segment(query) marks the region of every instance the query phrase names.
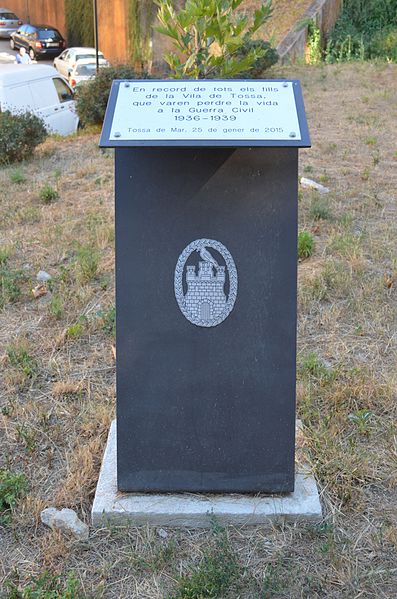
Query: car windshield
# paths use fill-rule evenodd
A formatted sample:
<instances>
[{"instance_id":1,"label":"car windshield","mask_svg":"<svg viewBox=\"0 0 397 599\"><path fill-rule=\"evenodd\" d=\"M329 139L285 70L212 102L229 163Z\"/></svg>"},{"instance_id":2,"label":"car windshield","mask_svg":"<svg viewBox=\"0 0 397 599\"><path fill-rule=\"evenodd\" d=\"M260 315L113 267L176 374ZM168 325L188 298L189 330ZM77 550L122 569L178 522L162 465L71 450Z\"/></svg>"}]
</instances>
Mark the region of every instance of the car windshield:
<instances>
[{"instance_id":1,"label":"car windshield","mask_svg":"<svg viewBox=\"0 0 397 599\"><path fill-rule=\"evenodd\" d=\"M1 12L0 15L0 20L18 20L18 18L14 13L8 12Z\"/></svg>"},{"instance_id":2,"label":"car windshield","mask_svg":"<svg viewBox=\"0 0 397 599\"><path fill-rule=\"evenodd\" d=\"M91 58L95 57L95 52L91 52L93 53L85 54L77 54L75 60L77 61L83 59L93 59ZM104 55L100 52L98 54L99 58L104 59Z\"/></svg>"},{"instance_id":3,"label":"car windshield","mask_svg":"<svg viewBox=\"0 0 397 599\"><path fill-rule=\"evenodd\" d=\"M45 30L39 30L38 33L38 38L41 40L46 40L50 38L57 41L61 40L61 36L60 36L59 32L53 29L47 29Z\"/></svg>"},{"instance_id":4,"label":"car windshield","mask_svg":"<svg viewBox=\"0 0 397 599\"><path fill-rule=\"evenodd\" d=\"M81 76L91 76L96 73L95 72L96 70L96 66L93 62L93 64L89 64L81 65L76 68L76 75Z\"/></svg>"}]
</instances>

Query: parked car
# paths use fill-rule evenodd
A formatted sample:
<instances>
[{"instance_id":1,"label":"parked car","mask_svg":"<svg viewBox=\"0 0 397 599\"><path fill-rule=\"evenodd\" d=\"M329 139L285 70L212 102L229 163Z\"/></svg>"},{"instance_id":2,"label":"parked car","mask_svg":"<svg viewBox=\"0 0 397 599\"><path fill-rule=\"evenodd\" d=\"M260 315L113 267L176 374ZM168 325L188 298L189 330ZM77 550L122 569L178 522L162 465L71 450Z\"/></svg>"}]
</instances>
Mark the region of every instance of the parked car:
<instances>
[{"instance_id":1,"label":"parked car","mask_svg":"<svg viewBox=\"0 0 397 599\"><path fill-rule=\"evenodd\" d=\"M93 61L91 56L91 58L78 60L75 65L70 72L68 79L70 86L74 89L85 82L95 77L96 73L96 61ZM99 59L99 67L102 68L108 66L108 62L104 59Z\"/></svg>"},{"instance_id":2,"label":"parked car","mask_svg":"<svg viewBox=\"0 0 397 599\"><path fill-rule=\"evenodd\" d=\"M10 39L10 45L12 49L18 49L24 46L32 60L49 57L57 56L63 51L66 46L66 42L58 30L48 25L37 25L23 24L19 29L11 34Z\"/></svg>"},{"instance_id":3,"label":"parked car","mask_svg":"<svg viewBox=\"0 0 397 599\"><path fill-rule=\"evenodd\" d=\"M49 132L67 135L77 130L79 120L75 110L74 93L66 81L52 66L44 65L7 65L0 66L0 111L9 111L14 114L18 114L22 112L30 112L41 118Z\"/></svg>"},{"instance_id":4,"label":"parked car","mask_svg":"<svg viewBox=\"0 0 397 599\"><path fill-rule=\"evenodd\" d=\"M6 8L0 8L0 38L9 38L11 34L17 30L22 24L22 21L12 12Z\"/></svg>"},{"instance_id":5,"label":"parked car","mask_svg":"<svg viewBox=\"0 0 397 599\"><path fill-rule=\"evenodd\" d=\"M87 59L96 60L96 52L95 48L87 47L71 47L60 54L53 62L54 67L67 79L75 66L78 60ZM99 60L106 60L102 52L98 51ZM110 66L108 62L106 66Z\"/></svg>"}]
</instances>

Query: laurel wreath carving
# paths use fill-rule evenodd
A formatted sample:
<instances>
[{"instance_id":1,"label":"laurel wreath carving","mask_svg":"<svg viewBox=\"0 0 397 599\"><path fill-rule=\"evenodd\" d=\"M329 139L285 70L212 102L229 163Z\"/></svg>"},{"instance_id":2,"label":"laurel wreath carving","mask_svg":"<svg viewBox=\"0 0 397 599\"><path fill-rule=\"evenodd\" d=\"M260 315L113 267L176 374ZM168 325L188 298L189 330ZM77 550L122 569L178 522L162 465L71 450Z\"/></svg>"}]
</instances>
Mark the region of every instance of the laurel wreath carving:
<instances>
[{"instance_id":1,"label":"laurel wreath carving","mask_svg":"<svg viewBox=\"0 0 397 599\"><path fill-rule=\"evenodd\" d=\"M232 310L237 296L238 281L237 270L233 259L230 253L224 245L216 240L206 239L198 239L189 244L183 251L178 260L176 265L174 279L174 286L175 296L180 309L184 316L193 324L204 327L211 327L216 326L225 320ZM210 321L194 318L187 308L183 291L183 274L186 262L193 251L199 251L204 247L213 248L221 254L225 261L229 277L229 295L224 309L218 316Z\"/></svg>"}]
</instances>

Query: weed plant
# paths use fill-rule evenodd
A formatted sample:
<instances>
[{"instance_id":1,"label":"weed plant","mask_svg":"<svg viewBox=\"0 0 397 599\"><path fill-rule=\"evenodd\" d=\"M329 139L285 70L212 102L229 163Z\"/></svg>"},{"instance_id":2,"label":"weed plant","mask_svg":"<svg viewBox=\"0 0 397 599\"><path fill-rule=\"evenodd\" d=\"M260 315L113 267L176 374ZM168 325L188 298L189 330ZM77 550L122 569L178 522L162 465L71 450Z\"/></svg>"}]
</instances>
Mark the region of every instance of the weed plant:
<instances>
[{"instance_id":1,"label":"weed plant","mask_svg":"<svg viewBox=\"0 0 397 599\"><path fill-rule=\"evenodd\" d=\"M6 350L7 355L10 365L23 373L25 377L32 378L36 374L38 366L36 361L33 357L29 352L27 345L23 342L18 342L9 345Z\"/></svg>"},{"instance_id":2,"label":"weed plant","mask_svg":"<svg viewBox=\"0 0 397 599\"><path fill-rule=\"evenodd\" d=\"M77 277L80 282L87 283L96 277L98 271L100 255L96 247L92 245L80 245L77 250L75 261L75 264L77 272Z\"/></svg>"},{"instance_id":3,"label":"weed plant","mask_svg":"<svg viewBox=\"0 0 397 599\"><path fill-rule=\"evenodd\" d=\"M26 177L21 169L16 169L11 173L10 178L11 182L18 185L23 183L26 182Z\"/></svg>"},{"instance_id":4,"label":"weed plant","mask_svg":"<svg viewBox=\"0 0 397 599\"><path fill-rule=\"evenodd\" d=\"M12 472L4 468L0 470L0 526L10 522L12 509L16 506L19 499L24 494L27 489L27 480L24 474Z\"/></svg>"},{"instance_id":5,"label":"weed plant","mask_svg":"<svg viewBox=\"0 0 397 599\"><path fill-rule=\"evenodd\" d=\"M314 245L315 245L313 236L307 231L302 231L298 233L298 260L304 260L308 258L313 254L314 250Z\"/></svg>"},{"instance_id":6,"label":"weed plant","mask_svg":"<svg viewBox=\"0 0 397 599\"><path fill-rule=\"evenodd\" d=\"M12 582L8 583L8 594L5 599L78 599L85 596L76 578L73 573L69 574L65 580L62 580L61 576L54 575L44 571L40 576L32 577L28 584L22 587Z\"/></svg>"},{"instance_id":7,"label":"weed plant","mask_svg":"<svg viewBox=\"0 0 397 599\"><path fill-rule=\"evenodd\" d=\"M235 553L227 537L226 531L215 522L213 530L214 538L213 544L205 550L201 561L198 566L192 568L185 574L179 577L177 583L176 588L173 594L169 596L169 599L195 599L223 597L233 589L236 591L241 583L242 571Z\"/></svg>"},{"instance_id":8,"label":"weed plant","mask_svg":"<svg viewBox=\"0 0 397 599\"><path fill-rule=\"evenodd\" d=\"M55 189L48 183L47 183L40 189L39 196L40 199L43 204L49 204L54 202L59 199L59 192Z\"/></svg>"},{"instance_id":9,"label":"weed plant","mask_svg":"<svg viewBox=\"0 0 397 599\"><path fill-rule=\"evenodd\" d=\"M16 302L22 296L22 285L26 280L26 273L20 270L10 268L7 263L4 263L4 253L0 262L0 310L2 310L7 304Z\"/></svg>"},{"instance_id":10,"label":"weed plant","mask_svg":"<svg viewBox=\"0 0 397 599\"><path fill-rule=\"evenodd\" d=\"M352 60L359 60L379 58L385 60L397 62L397 0L344 0L341 14L331 35L328 43L326 60L330 62Z\"/></svg>"}]
</instances>

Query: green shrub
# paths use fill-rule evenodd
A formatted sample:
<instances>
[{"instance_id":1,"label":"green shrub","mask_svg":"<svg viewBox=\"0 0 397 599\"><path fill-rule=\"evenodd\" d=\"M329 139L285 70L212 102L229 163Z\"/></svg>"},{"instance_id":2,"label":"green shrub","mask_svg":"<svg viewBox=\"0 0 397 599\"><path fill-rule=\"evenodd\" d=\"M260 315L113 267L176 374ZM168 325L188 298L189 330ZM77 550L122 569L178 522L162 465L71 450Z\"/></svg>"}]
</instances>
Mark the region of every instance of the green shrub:
<instances>
[{"instance_id":1,"label":"green shrub","mask_svg":"<svg viewBox=\"0 0 397 599\"><path fill-rule=\"evenodd\" d=\"M110 305L107 309L97 311L96 316L102 320L102 330L107 333L114 337L116 333L116 309L114 305Z\"/></svg>"},{"instance_id":2,"label":"green shrub","mask_svg":"<svg viewBox=\"0 0 397 599\"><path fill-rule=\"evenodd\" d=\"M314 250L314 238L308 231L303 231L298 233L298 259L302 260L306 259L312 255Z\"/></svg>"},{"instance_id":3,"label":"green shrub","mask_svg":"<svg viewBox=\"0 0 397 599\"><path fill-rule=\"evenodd\" d=\"M392 28L386 28L376 32L371 41L370 50L371 57L375 58L378 57L385 58L390 61L397 62L397 27Z\"/></svg>"},{"instance_id":4,"label":"green shrub","mask_svg":"<svg viewBox=\"0 0 397 599\"><path fill-rule=\"evenodd\" d=\"M17 585L12 582L7 582L9 593L6 599L77 599L87 596L80 587L76 576L73 572L69 573L66 579L56 575L51 574L46 571L37 577L32 577L26 586Z\"/></svg>"},{"instance_id":5,"label":"green shrub","mask_svg":"<svg viewBox=\"0 0 397 599\"><path fill-rule=\"evenodd\" d=\"M374 58L380 58L397 61L397 0L344 0L341 14L330 37L327 49L328 57L328 62Z\"/></svg>"},{"instance_id":6,"label":"green shrub","mask_svg":"<svg viewBox=\"0 0 397 599\"><path fill-rule=\"evenodd\" d=\"M278 61L278 54L276 49L272 47L269 42L262 40L247 40L244 46L237 51L236 56L239 60L245 59L248 53L254 51L257 57L249 70L238 73L238 78L249 79L261 78L266 71Z\"/></svg>"},{"instance_id":7,"label":"green shrub","mask_svg":"<svg viewBox=\"0 0 397 599\"><path fill-rule=\"evenodd\" d=\"M79 282L85 283L93 279L97 275L99 263L100 255L99 251L94 247L90 245L80 245L77 250L76 257L76 272Z\"/></svg>"},{"instance_id":8,"label":"green shrub","mask_svg":"<svg viewBox=\"0 0 397 599\"><path fill-rule=\"evenodd\" d=\"M171 70L173 77L195 79L234 78L254 68L259 68L261 59L269 55L268 47L260 43L252 43L252 36L269 20L272 11L271 0L263 0L251 17L238 9L243 0L194 0L186 0L183 8L176 11L171 0L158 0L159 9L157 15L160 25L155 30L171 39L176 52L169 52L164 57Z\"/></svg>"},{"instance_id":9,"label":"green shrub","mask_svg":"<svg viewBox=\"0 0 397 599\"><path fill-rule=\"evenodd\" d=\"M65 15L67 34L68 44L70 47L77 46L85 46L92 47L94 44L94 28L93 9L92 2L88 2L85 0L65 0L64 3Z\"/></svg>"},{"instance_id":10,"label":"green shrub","mask_svg":"<svg viewBox=\"0 0 397 599\"><path fill-rule=\"evenodd\" d=\"M9 268L6 262L2 262L0 265L0 310L2 310L6 304L16 302L21 295L21 284L26 281L26 274L22 271Z\"/></svg>"},{"instance_id":11,"label":"green shrub","mask_svg":"<svg viewBox=\"0 0 397 599\"><path fill-rule=\"evenodd\" d=\"M0 164L7 164L25 159L29 157L34 148L45 140L47 133L43 123L39 118L34 115L29 113L13 115L8 111L0 112Z\"/></svg>"},{"instance_id":12,"label":"green shrub","mask_svg":"<svg viewBox=\"0 0 397 599\"><path fill-rule=\"evenodd\" d=\"M15 184L20 184L26 182L26 177L23 172L19 169L16 169L11 173L10 178L11 182Z\"/></svg>"},{"instance_id":13,"label":"green shrub","mask_svg":"<svg viewBox=\"0 0 397 599\"><path fill-rule=\"evenodd\" d=\"M39 197L41 201L45 204L49 204L59 199L59 192L50 185L51 184L46 183L41 189L39 193Z\"/></svg>"},{"instance_id":14,"label":"green shrub","mask_svg":"<svg viewBox=\"0 0 397 599\"><path fill-rule=\"evenodd\" d=\"M37 363L33 356L29 352L28 348L24 342L18 342L8 346L6 349L6 352L10 365L17 369L24 374L24 376L28 378L32 378L36 374L38 367Z\"/></svg>"},{"instance_id":15,"label":"green shrub","mask_svg":"<svg viewBox=\"0 0 397 599\"><path fill-rule=\"evenodd\" d=\"M139 75L130 65L118 65L120 66L102 68L94 79L79 88L75 95L77 113L82 123L88 125L102 124L104 118L111 87L113 80L122 79L143 79L148 77L145 73Z\"/></svg>"},{"instance_id":16,"label":"green shrub","mask_svg":"<svg viewBox=\"0 0 397 599\"><path fill-rule=\"evenodd\" d=\"M17 504L17 500L23 495L27 487L27 481L24 474L17 474L5 469L0 469L0 524L7 524L10 520L10 513L13 507Z\"/></svg>"}]
</instances>

